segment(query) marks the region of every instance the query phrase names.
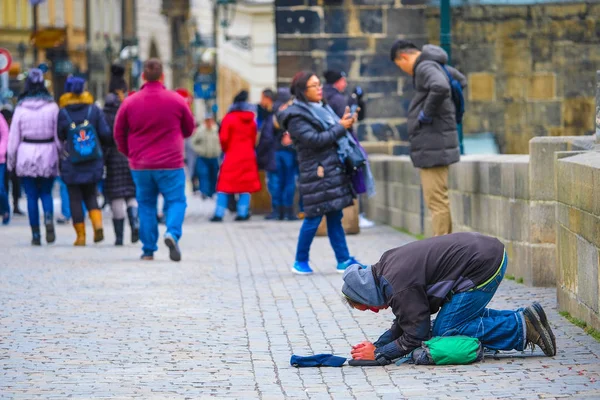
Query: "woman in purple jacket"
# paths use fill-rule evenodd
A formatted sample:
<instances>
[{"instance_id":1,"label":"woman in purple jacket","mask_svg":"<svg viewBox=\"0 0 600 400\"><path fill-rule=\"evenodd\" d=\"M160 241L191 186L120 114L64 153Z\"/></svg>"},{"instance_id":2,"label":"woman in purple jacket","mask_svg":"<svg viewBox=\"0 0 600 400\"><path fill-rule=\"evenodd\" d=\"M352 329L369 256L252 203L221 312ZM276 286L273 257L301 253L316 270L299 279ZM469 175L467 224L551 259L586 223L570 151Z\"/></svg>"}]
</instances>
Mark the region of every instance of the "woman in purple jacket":
<instances>
[{"instance_id":1,"label":"woman in purple jacket","mask_svg":"<svg viewBox=\"0 0 600 400\"><path fill-rule=\"evenodd\" d=\"M53 201L51 192L55 178L58 174L60 145L57 135L57 121L59 108L45 87L43 74L41 70L34 68L29 71L25 85L25 91L20 95L10 128L7 157L9 170L16 170L17 175L21 178L27 197L29 222L32 230L32 245L41 245L40 220L38 200L41 199L44 212L44 221L46 229L46 243L53 243L55 239L55 232L53 222Z\"/></svg>"},{"instance_id":2,"label":"woman in purple jacket","mask_svg":"<svg viewBox=\"0 0 600 400\"><path fill-rule=\"evenodd\" d=\"M4 178L6 171L6 157L9 129L7 122L0 113L0 213L2 217L2 224L7 225L10 220L10 209L7 192L4 183Z\"/></svg>"}]
</instances>

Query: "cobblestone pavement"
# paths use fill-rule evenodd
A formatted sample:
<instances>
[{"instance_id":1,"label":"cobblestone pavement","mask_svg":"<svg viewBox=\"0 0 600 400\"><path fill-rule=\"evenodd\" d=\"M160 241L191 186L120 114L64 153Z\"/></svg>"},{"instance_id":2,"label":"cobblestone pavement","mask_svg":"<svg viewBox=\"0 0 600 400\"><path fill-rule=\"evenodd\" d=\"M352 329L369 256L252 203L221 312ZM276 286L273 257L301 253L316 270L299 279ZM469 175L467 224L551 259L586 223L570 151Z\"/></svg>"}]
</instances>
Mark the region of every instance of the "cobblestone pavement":
<instances>
[{"instance_id":1,"label":"cobblestone pavement","mask_svg":"<svg viewBox=\"0 0 600 400\"><path fill-rule=\"evenodd\" d=\"M381 398L388 399L487 398L600 398L600 344L557 314L554 289L529 288L509 281L503 283L492 305L499 308L517 307L538 299L546 306L557 337L559 352L555 358L542 357L541 352L507 353L471 366L429 367L404 365L370 368L294 368L289 365L290 354L332 353L347 357L351 345L367 339L374 340L392 321L389 312L377 314L352 311L340 300L341 277L335 271L334 258L326 238L317 238L311 256L316 273L306 278L289 273L300 223L270 223L257 218L248 223L208 224L212 206L193 197L182 240L183 261L178 264L170 262L163 244L154 262L140 262L140 246L113 247L112 227L106 214L107 242L82 249L70 246L75 236L70 227L59 227L56 245L31 248L25 218L17 218L10 227L0 227L0 398L190 398L215 397L275 399L290 398ZM348 238L351 251L363 262L374 263L384 250L404 243L411 238L386 227L377 227Z\"/></svg>"}]
</instances>

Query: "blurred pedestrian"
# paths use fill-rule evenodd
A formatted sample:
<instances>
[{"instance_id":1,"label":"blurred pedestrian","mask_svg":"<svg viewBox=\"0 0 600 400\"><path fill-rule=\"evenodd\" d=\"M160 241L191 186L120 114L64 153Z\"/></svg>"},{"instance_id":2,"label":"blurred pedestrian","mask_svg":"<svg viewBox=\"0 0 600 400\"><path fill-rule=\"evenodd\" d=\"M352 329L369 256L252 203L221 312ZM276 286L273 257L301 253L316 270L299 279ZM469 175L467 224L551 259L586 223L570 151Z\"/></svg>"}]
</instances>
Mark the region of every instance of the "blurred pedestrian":
<instances>
[{"instance_id":1,"label":"blurred pedestrian","mask_svg":"<svg viewBox=\"0 0 600 400\"><path fill-rule=\"evenodd\" d=\"M157 59L149 59L144 64L143 78L146 82L135 95L125 99L118 112L114 130L114 138L121 153L128 157L136 189L136 196L139 204L140 236L143 246L142 260L152 260L157 249L158 234L157 203L159 192L163 196L166 209L166 221L167 231L163 240L169 249L170 260L181 261L181 251L178 243L182 235L182 228L186 207L184 159L184 139L192 135L195 127L195 122L189 106L183 98L176 93L166 89L162 83L164 79L162 62Z\"/></svg>"},{"instance_id":2,"label":"blurred pedestrian","mask_svg":"<svg viewBox=\"0 0 600 400\"><path fill-rule=\"evenodd\" d=\"M295 262L291 271L298 274L309 274L313 272L309 264L309 250L323 216L327 218L327 232L338 263L337 268L338 272L343 272L348 266L359 263L349 254L344 230L342 226L343 209L353 204L353 191L350 178L338 154L337 141L347 135L347 130L351 128L357 119L347 111L340 120L333 110L322 102L323 92L319 78L312 72L299 72L294 77L291 87L291 92L296 98L293 104L279 114L279 119L284 129L290 133L297 149L300 174L299 187L303 200L306 215L299 236Z\"/></svg>"},{"instance_id":3,"label":"blurred pedestrian","mask_svg":"<svg viewBox=\"0 0 600 400\"><path fill-rule=\"evenodd\" d=\"M294 201L296 186L296 181L298 170L297 155L291 138L288 132L281 128L277 119L277 114L286 109L290 104L291 95L288 88L280 88L274 106L275 113L271 121L267 121L263 129L263 133L272 129L275 167L273 171L269 171L267 175L267 182L272 201L272 213L265 219L274 220L284 220L292 221L297 220L294 209Z\"/></svg>"},{"instance_id":4,"label":"blurred pedestrian","mask_svg":"<svg viewBox=\"0 0 600 400\"><path fill-rule=\"evenodd\" d=\"M216 187L219 170L219 157L221 154L221 148L219 136L219 129L211 113L206 115L204 121L196 130L191 139L192 148L197 156L195 168L196 174L199 180L199 188L203 198L212 198L216 191Z\"/></svg>"},{"instance_id":5,"label":"blurred pedestrian","mask_svg":"<svg viewBox=\"0 0 600 400\"><path fill-rule=\"evenodd\" d=\"M4 180L3 184L8 195L9 186L13 203L13 207L12 214L15 215L22 216L26 214L20 209L19 205L19 201L21 197L21 185L20 178L17 176L15 171L8 171L8 168L5 172ZM14 108L9 104L4 104L0 109L0 113L5 119L10 129L10 127L13 115ZM0 184L2 184L1 180Z\"/></svg>"},{"instance_id":6,"label":"blurred pedestrian","mask_svg":"<svg viewBox=\"0 0 600 400\"><path fill-rule=\"evenodd\" d=\"M4 185L4 178L7 171L6 166L6 160L9 132L9 127L3 115L0 115L0 214L2 218L2 224L7 225L10 221L10 208L7 191Z\"/></svg>"},{"instance_id":7,"label":"blurred pedestrian","mask_svg":"<svg viewBox=\"0 0 600 400\"><path fill-rule=\"evenodd\" d=\"M58 118L58 137L63 143L63 151L61 159L61 177L67 186L70 202L70 208L73 224L76 234L75 246L86 246L86 235L82 203L85 203L94 231L94 243L101 242L104 238L102 215L97 199L97 186L104 174L104 162L101 145L111 143L110 129L107 124L103 113L93 102L92 94L84 90L86 81L80 77L70 76L67 81L66 87L68 91L58 100L61 108Z\"/></svg>"},{"instance_id":8,"label":"blurred pedestrian","mask_svg":"<svg viewBox=\"0 0 600 400\"><path fill-rule=\"evenodd\" d=\"M58 106L46 88L42 70L34 68L29 71L25 83L25 90L19 97L11 125L8 149L8 168L14 171L21 178L27 197L29 223L32 231L32 245L41 245L40 220L38 201L41 199L43 209L47 243L53 243L56 238L54 224L52 191L53 183L59 171L59 156L60 144L56 130L57 124Z\"/></svg>"},{"instance_id":9,"label":"blurred pedestrian","mask_svg":"<svg viewBox=\"0 0 600 400\"><path fill-rule=\"evenodd\" d=\"M250 217L250 194L259 191L261 187L258 171L255 148L257 143L257 125L255 121L255 107L248 103L248 92L244 90L235 96L233 103L229 109L227 115L223 118L220 129L220 140L224 158L219 174L217 186L217 204L214 217L210 221L215 222L222 222L228 202L228 195L238 194L236 221L247 221Z\"/></svg>"},{"instance_id":10,"label":"blurred pedestrian","mask_svg":"<svg viewBox=\"0 0 600 400\"><path fill-rule=\"evenodd\" d=\"M105 186L104 187L106 197L109 199L113 216L113 225L116 239L115 246L122 246L124 239L124 232L125 218L128 218L131 231L131 243L137 243L139 239L139 228L138 205L136 198L136 190L127 158L117 150L114 139L110 144L104 147L106 170ZM103 109L107 123L112 132L114 128L114 124L117 112L121 104L121 100L117 93L109 93L105 98L105 104Z\"/></svg>"}]
</instances>

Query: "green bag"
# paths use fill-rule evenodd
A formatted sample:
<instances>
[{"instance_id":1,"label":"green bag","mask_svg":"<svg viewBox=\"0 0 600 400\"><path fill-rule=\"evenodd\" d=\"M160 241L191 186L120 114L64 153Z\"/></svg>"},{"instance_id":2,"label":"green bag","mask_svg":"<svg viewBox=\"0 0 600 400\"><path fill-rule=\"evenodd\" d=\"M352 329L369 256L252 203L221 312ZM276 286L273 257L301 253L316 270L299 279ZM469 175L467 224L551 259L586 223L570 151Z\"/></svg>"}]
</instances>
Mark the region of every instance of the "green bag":
<instances>
[{"instance_id":1,"label":"green bag","mask_svg":"<svg viewBox=\"0 0 600 400\"><path fill-rule=\"evenodd\" d=\"M411 356L413 362L418 365L459 365L470 364L483 359L484 353L482 344L478 339L466 336L447 336L443 337L435 337L428 341L423 342L422 347L415 350Z\"/></svg>"}]
</instances>

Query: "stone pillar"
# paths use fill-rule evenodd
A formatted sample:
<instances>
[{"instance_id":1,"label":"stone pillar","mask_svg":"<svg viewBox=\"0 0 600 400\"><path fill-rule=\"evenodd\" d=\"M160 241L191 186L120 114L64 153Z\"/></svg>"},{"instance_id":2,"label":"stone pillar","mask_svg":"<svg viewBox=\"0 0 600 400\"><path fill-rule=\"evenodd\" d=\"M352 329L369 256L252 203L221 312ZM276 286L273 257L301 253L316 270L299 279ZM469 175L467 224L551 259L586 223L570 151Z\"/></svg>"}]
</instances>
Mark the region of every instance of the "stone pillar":
<instances>
[{"instance_id":1,"label":"stone pillar","mask_svg":"<svg viewBox=\"0 0 600 400\"><path fill-rule=\"evenodd\" d=\"M595 121L596 133L596 143L600 143L600 71L599 69L596 73L596 117Z\"/></svg>"}]
</instances>

